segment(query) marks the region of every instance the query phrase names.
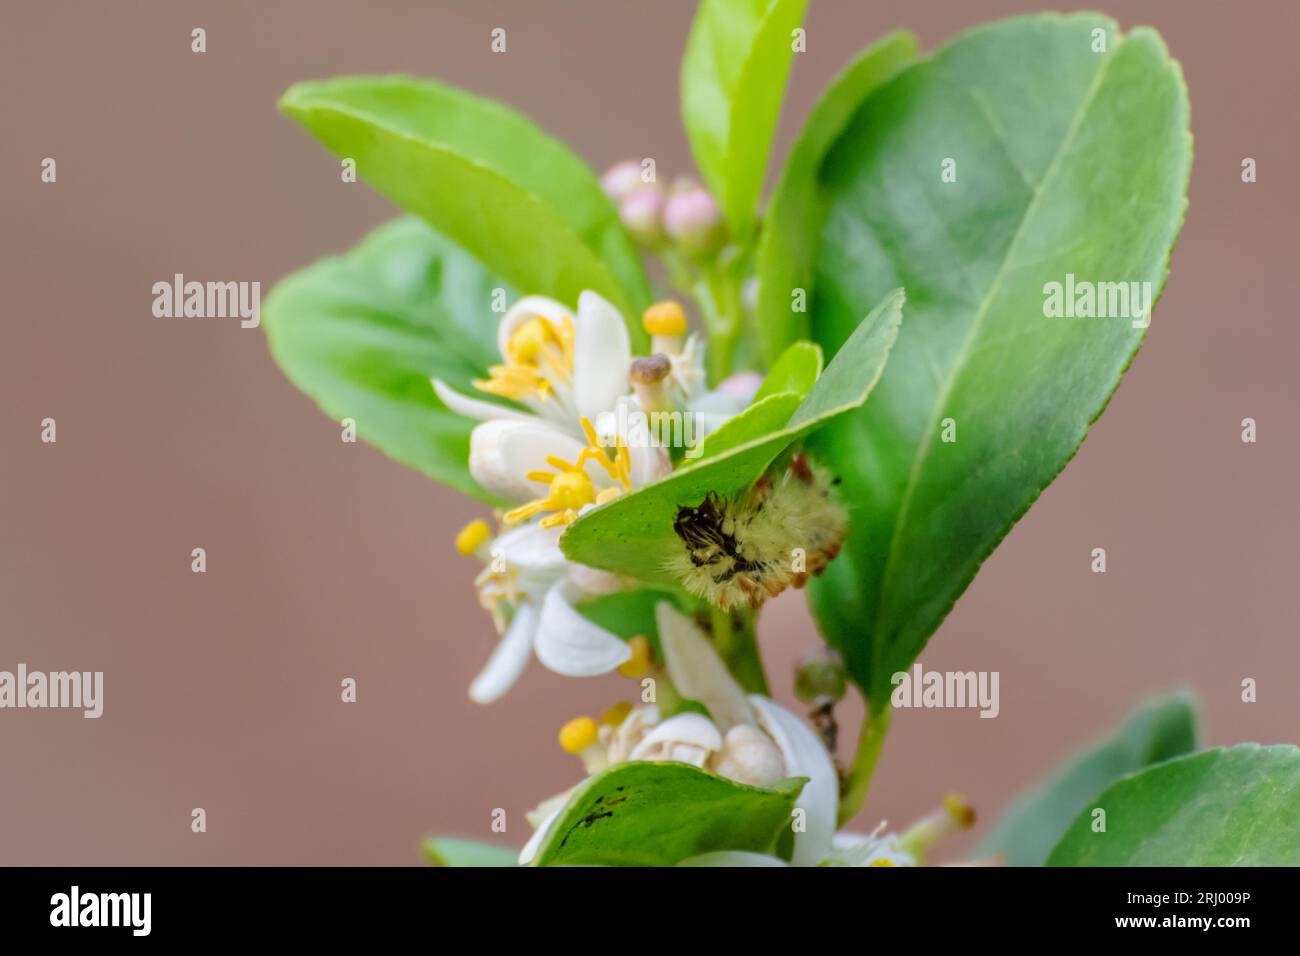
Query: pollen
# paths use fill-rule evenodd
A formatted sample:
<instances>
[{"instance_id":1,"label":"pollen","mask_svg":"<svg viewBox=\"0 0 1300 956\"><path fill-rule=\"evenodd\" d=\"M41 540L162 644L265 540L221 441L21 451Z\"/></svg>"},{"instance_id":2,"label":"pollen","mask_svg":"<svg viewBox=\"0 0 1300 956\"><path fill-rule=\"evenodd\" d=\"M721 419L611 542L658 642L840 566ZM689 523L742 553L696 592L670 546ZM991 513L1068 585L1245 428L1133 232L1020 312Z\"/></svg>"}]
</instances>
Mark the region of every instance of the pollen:
<instances>
[{"instance_id":1,"label":"pollen","mask_svg":"<svg viewBox=\"0 0 1300 956\"><path fill-rule=\"evenodd\" d=\"M455 548L461 554L467 556L473 556L479 549L491 536L488 524L479 518L465 525L455 537Z\"/></svg>"},{"instance_id":2,"label":"pollen","mask_svg":"<svg viewBox=\"0 0 1300 956\"><path fill-rule=\"evenodd\" d=\"M560 729L558 737L561 747L570 754L578 754L597 741L598 729L596 722L589 717L581 716L568 722Z\"/></svg>"},{"instance_id":3,"label":"pollen","mask_svg":"<svg viewBox=\"0 0 1300 956\"><path fill-rule=\"evenodd\" d=\"M616 726L620 726L630 713L633 706L631 702L625 701L620 701L607 709L602 715L600 721L601 725Z\"/></svg>"},{"instance_id":4,"label":"pollen","mask_svg":"<svg viewBox=\"0 0 1300 956\"><path fill-rule=\"evenodd\" d=\"M687 330L686 316L680 304L672 300L665 300L650 306L643 314L643 327L647 333L657 336L679 336L685 334Z\"/></svg>"},{"instance_id":5,"label":"pollen","mask_svg":"<svg viewBox=\"0 0 1300 956\"><path fill-rule=\"evenodd\" d=\"M626 678L636 679L645 676L650 670L653 662L651 644L645 636L635 636L628 642L631 653L630 658L618 667L618 673Z\"/></svg>"},{"instance_id":6,"label":"pollen","mask_svg":"<svg viewBox=\"0 0 1300 956\"><path fill-rule=\"evenodd\" d=\"M879 858L872 861L867 865L870 867L893 867L897 865L894 861L886 858Z\"/></svg>"}]
</instances>

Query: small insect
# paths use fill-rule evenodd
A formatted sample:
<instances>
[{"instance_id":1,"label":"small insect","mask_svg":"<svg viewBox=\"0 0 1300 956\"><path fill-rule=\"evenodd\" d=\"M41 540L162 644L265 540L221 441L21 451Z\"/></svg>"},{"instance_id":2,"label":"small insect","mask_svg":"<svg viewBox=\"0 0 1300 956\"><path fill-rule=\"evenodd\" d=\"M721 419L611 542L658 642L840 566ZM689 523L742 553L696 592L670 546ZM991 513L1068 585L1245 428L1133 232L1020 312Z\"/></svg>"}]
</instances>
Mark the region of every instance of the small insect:
<instances>
[{"instance_id":1,"label":"small insect","mask_svg":"<svg viewBox=\"0 0 1300 956\"><path fill-rule=\"evenodd\" d=\"M735 498L725 498L710 491L698 505L679 507L673 527L683 546L666 560L664 568L678 578L689 592L725 610L734 606L755 607L791 586L803 587L809 575L818 575L837 554L846 532L847 517L829 473L801 452L791 455L785 464L764 474L751 488Z\"/></svg>"}]
</instances>

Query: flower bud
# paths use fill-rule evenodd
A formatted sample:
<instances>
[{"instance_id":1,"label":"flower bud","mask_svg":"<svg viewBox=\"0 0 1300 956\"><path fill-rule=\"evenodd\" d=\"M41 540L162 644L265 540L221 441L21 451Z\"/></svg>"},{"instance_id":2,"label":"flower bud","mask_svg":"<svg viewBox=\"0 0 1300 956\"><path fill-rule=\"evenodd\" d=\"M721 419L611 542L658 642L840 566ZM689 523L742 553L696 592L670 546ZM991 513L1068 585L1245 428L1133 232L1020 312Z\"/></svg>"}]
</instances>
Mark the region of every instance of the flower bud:
<instances>
[{"instance_id":1,"label":"flower bud","mask_svg":"<svg viewBox=\"0 0 1300 956\"><path fill-rule=\"evenodd\" d=\"M618 207L620 220L633 238L644 245L655 245L663 240L663 212L665 203L662 191L656 186L652 184L642 186L623 198Z\"/></svg>"},{"instance_id":2,"label":"flower bud","mask_svg":"<svg viewBox=\"0 0 1300 956\"><path fill-rule=\"evenodd\" d=\"M621 204L623 200L647 184L642 178L641 164L635 160L623 160L611 166L602 177L601 185L605 192L616 205Z\"/></svg>"},{"instance_id":3,"label":"flower bud","mask_svg":"<svg viewBox=\"0 0 1300 956\"><path fill-rule=\"evenodd\" d=\"M720 250L726 239L726 233L719 208L710 193L703 187L688 180L676 183L665 204L663 215L664 228L671 239L690 255L698 258L707 258Z\"/></svg>"},{"instance_id":4,"label":"flower bud","mask_svg":"<svg viewBox=\"0 0 1300 956\"><path fill-rule=\"evenodd\" d=\"M836 650L826 647L806 655L797 667L795 677L795 692L798 699L809 706L819 706L839 701L844 695L846 688L846 677L842 659Z\"/></svg>"}]
</instances>

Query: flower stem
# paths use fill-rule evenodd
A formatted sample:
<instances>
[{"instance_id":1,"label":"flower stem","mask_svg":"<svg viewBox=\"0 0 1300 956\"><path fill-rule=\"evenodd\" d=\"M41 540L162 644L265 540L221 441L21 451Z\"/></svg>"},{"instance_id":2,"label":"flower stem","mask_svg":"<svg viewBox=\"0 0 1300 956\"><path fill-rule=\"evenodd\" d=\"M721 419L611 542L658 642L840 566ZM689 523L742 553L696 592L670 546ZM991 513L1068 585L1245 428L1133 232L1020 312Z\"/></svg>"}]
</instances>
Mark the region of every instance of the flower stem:
<instances>
[{"instance_id":1,"label":"flower stem","mask_svg":"<svg viewBox=\"0 0 1300 956\"><path fill-rule=\"evenodd\" d=\"M729 612L714 607L711 611L712 630L715 647L730 671L744 690L750 693L769 694L768 686L756 638L755 621L756 615L752 612Z\"/></svg>"},{"instance_id":2,"label":"flower stem","mask_svg":"<svg viewBox=\"0 0 1300 956\"><path fill-rule=\"evenodd\" d=\"M839 808L839 825L846 823L862 806L865 801L869 787L889 726L892 709L888 705L879 713L873 715L868 707L860 733L856 753L843 785Z\"/></svg>"}]
</instances>

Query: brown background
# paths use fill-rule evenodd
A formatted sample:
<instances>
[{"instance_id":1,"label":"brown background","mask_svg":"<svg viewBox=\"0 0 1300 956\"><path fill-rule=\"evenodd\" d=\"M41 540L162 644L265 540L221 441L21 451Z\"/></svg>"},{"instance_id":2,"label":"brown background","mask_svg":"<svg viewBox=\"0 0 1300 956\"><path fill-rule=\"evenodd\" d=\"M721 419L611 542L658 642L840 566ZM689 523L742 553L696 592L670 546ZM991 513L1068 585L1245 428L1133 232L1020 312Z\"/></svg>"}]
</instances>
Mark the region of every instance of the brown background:
<instances>
[{"instance_id":1,"label":"brown background","mask_svg":"<svg viewBox=\"0 0 1300 956\"><path fill-rule=\"evenodd\" d=\"M342 185L337 161L273 108L290 82L345 72L405 71L434 76L512 103L601 167L623 156L653 155L666 176L690 162L676 112L676 72L691 5L534 0L516 3L71 3L5 2L0 47L3 349L0 353L0 668L105 670L106 713L96 722L69 711L0 711L0 863L413 863L419 835L433 830L485 836L493 807L506 808L515 845L528 834L521 812L575 779L579 767L554 744L558 724L628 692L620 677L566 681L534 665L505 703L479 708L464 693L493 641L449 538L475 508L366 446L350 444L272 365L262 333L226 320L154 320L151 283L172 277L272 282L317 256L344 249L393 211L363 184ZM1145 692L1187 682L1203 697L1208 743L1296 741L1299 722L1296 631L1296 251L1296 4L1171 2L1112 4L1123 25L1156 24L1187 71L1196 148L1189 216L1147 345L1080 454L987 564L925 655L926 667L1001 671L1002 716L981 721L972 710L900 713L861 827L884 817L902 824L953 788L966 792L990 821L1015 792L1122 717ZM814 2L776 147L780 158L819 89L855 50L892 27L911 26L927 49L976 21L1031 9L1026 2ZM761 627L770 669L784 688L791 660L815 639L801 597L779 600ZM509 53L489 53L491 27L508 29ZM1090 574L1089 552L1108 548L1110 573ZM1259 703L1238 701L1243 676L1259 679ZM1242 417L1259 420L1259 444L1239 442ZM358 678L359 703L338 701L343 676ZM1258 159L1260 182L1240 183L1241 157ZM191 574L190 549L207 548L209 573ZM43 417L58 419L57 445L39 443ZM191 27L207 28L208 53L190 53ZM208 833L190 833L190 809L207 808ZM58 159L57 185L39 182L44 156Z\"/></svg>"}]
</instances>

